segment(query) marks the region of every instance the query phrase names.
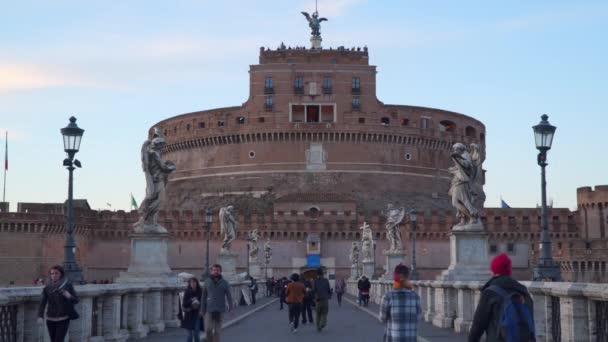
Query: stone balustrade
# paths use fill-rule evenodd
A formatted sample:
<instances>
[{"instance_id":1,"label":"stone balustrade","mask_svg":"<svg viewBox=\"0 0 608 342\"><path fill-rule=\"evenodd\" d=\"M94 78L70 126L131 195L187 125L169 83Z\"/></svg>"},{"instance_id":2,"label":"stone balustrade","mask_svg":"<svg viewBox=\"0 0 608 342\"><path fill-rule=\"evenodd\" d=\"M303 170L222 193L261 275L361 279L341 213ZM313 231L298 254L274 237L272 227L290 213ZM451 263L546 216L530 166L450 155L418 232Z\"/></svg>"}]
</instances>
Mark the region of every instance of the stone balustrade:
<instances>
[{"instance_id":1,"label":"stone balustrade","mask_svg":"<svg viewBox=\"0 0 608 342\"><path fill-rule=\"evenodd\" d=\"M537 337L537 341L604 341L608 336L608 284L585 283L547 282L522 282L528 289L534 301L534 315ZM458 332L465 333L470 330L475 310L480 299L484 282L440 281L413 281L415 291L420 295L422 310L422 318L436 326L443 328L452 329ZM384 294L392 288L392 281L374 280L370 292L370 301L380 304ZM357 284L354 280L347 283L347 290L349 294L358 295Z\"/></svg>"},{"instance_id":2,"label":"stone balustrade","mask_svg":"<svg viewBox=\"0 0 608 342\"><path fill-rule=\"evenodd\" d=\"M92 285L74 286L80 300L75 309L79 314L79 319L71 321L68 336L69 341L88 341L92 342L113 341L125 341L130 338L142 338L153 332L162 332L168 327L178 327L180 323L177 319L179 295L185 288L185 284L166 285L156 284L108 284L104 285ZM46 326L37 324L37 314L42 291L42 287L16 287L14 288L0 288L0 341L33 342L49 342ZM248 291L249 282L232 282L233 301L238 305L242 290ZM266 284L260 283L258 293L264 293Z\"/></svg>"}]
</instances>

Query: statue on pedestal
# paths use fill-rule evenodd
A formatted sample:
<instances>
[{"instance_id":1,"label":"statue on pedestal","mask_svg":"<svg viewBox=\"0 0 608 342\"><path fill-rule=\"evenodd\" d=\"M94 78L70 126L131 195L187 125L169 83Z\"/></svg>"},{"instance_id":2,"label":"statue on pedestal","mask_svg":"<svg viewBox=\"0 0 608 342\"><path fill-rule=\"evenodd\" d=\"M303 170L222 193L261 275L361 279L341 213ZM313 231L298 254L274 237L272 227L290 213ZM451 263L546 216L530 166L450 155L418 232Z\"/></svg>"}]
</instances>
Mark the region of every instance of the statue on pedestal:
<instances>
[{"instance_id":1,"label":"statue on pedestal","mask_svg":"<svg viewBox=\"0 0 608 342\"><path fill-rule=\"evenodd\" d=\"M259 250L258 243L259 234L258 233L258 229L254 229L248 233L249 253L249 258L250 262L255 263L258 261L258 254Z\"/></svg>"},{"instance_id":2,"label":"statue on pedestal","mask_svg":"<svg viewBox=\"0 0 608 342\"><path fill-rule=\"evenodd\" d=\"M272 249L270 245L270 241L267 237L267 239L264 245L264 259L266 267L269 263L270 263L272 255Z\"/></svg>"},{"instance_id":3,"label":"statue on pedestal","mask_svg":"<svg viewBox=\"0 0 608 342\"><path fill-rule=\"evenodd\" d=\"M157 223L157 215L160 208L169 174L175 171L176 167L172 161L162 161L160 152L165 143L165 141L158 128L154 128L154 134L151 140L147 140L142 144L141 153L142 167L146 177L146 197L142 202L138 210L140 217L138 221L134 224L134 231L137 233L167 233L166 229Z\"/></svg>"},{"instance_id":4,"label":"statue on pedestal","mask_svg":"<svg viewBox=\"0 0 608 342\"><path fill-rule=\"evenodd\" d=\"M362 249L361 247L363 258L362 262L371 262L373 259L372 255L373 251L372 252L373 246L373 234L371 229L369 225L365 221L360 228L362 230L361 239Z\"/></svg>"},{"instance_id":5,"label":"statue on pedestal","mask_svg":"<svg viewBox=\"0 0 608 342\"><path fill-rule=\"evenodd\" d=\"M358 266L359 254L359 250L357 242L353 241L352 243L350 255L349 257L350 257L351 264L353 267L357 267Z\"/></svg>"},{"instance_id":6,"label":"statue on pedestal","mask_svg":"<svg viewBox=\"0 0 608 342\"><path fill-rule=\"evenodd\" d=\"M314 11L311 17L307 12L301 12L306 18L309 23L309 25L311 29L311 35L314 37L320 37L321 34L320 29L320 23L324 21L325 21L329 20L325 18L319 18L319 15L317 11Z\"/></svg>"},{"instance_id":7,"label":"statue on pedestal","mask_svg":"<svg viewBox=\"0 0 608 342\"><path fill-rule=\"evenodd\" d=\"M479 223L479 210L478 205L483 196L483 168L482 170L483 157L477 144L470 144L470 153L464 144L460 143L453 144L451 158L454 162L454 166L450 167L448 170L453 176L450 189L448 193L452 198L452 204L457 211L456 217L460 220L456 227L461 226L474 225Z\"/></svg>"},{"instance_id":8,"label":"statue on pedestal","mask_svg":"<svg viewBox=\"0 0 608 342\"><path fill-rule=\"evenodd\" d=\"M405 216L405 207L398 208L394 208L392 204L388 204L386 212L384 213L387 219L386 226L387 233L387 237L389 241L389 249L384 252L389 253L401 252L403 251L403 247L400 229L399 226L403 220Z\"/></svg>"},{"instance_id":9,"label":"statue on pedestal","mask_svg":"<svg viewBox=\"0 0 608 342\"><path fill-rule=\"evenodd\" d=\"M237 224L233 212L234 209L232 205L225 207L221 208L219 212L221 232L224 236L223 242L220 253L230 254L231 243L235 240L236 236Z\"/></svg>"}]
</instances>

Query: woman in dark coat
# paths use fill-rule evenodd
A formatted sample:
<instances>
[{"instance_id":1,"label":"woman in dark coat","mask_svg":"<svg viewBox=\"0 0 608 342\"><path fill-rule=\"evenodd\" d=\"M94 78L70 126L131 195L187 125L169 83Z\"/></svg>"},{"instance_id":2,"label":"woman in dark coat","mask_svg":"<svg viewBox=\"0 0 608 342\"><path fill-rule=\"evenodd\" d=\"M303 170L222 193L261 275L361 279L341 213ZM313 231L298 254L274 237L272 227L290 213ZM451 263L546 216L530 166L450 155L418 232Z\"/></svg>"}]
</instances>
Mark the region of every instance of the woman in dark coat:
<instances>
[{"instance_id":1,"label":"woman in dark coat","mask_svg":"<svg viewBox=\"0 0 608 342\"><path fill-rule=\"evenodd\" d=\"M50 278L43 290L40 304L38 312L38 324L44 323L45 308L46 310L46 323L51 342L63 342L68 330L70 320L79 318L73 306L80 301L79 300L72 285L66 277L63 267L57 265L50 268L49 273Z\"/></svg>"},{"instance_id":2,"label":"woman in dark coat","mask_svg":"<svg viewBox=\"0 0 608 342\"><path fill-rule=\"evenodd\" d=\"M182 305L184 313L184 317L181 323L181 327L188 330L187 342L200 342L200 332L204 330L203 314L201 311L201 304L202 290L199 282L197 278L194 277L189 279L187 288L184 294Z\"/></svg>"}]
</instances>

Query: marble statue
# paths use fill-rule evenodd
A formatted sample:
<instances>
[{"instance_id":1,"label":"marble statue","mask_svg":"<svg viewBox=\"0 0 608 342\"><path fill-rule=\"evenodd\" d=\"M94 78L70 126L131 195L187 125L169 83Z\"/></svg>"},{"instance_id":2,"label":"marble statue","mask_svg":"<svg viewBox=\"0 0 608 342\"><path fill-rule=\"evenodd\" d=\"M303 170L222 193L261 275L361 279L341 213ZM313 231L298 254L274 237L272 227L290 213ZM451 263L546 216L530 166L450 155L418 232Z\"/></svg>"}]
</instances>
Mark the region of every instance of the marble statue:
<instances>
[{"instance_id":1,"label":"marble statue","mask_svg":"<svg viewBox=\"0 0 608 342\"><path fill-rule=\"evenodd\" d=\"M372 255L373 251L373 236L371 228L365 221L360 228L362 230L361 239L361 246L362 244L361 250L363 258L363 262L371 262L373 259Z\"/></svg>"},{"instance_id":2,"label":"marble statue","mask_svg":"<svg viewBox=\"0 0 608 342\"><path fill-rule=\"evenodd\" d=\"M265 265L267 265L270 263L272 255L272 249L270 245L270 241L267 237L267 239L264 245L264 257Z\"/></svg>"},{"instance_id":3,"label":"marble statue","mask_svg":"<svg viewBox=\"0 0 608 342\"><path fill-rule=\"evenodd\" d=\"M358 243L354 241L352 243L350 255L350 259L352 266L355 266L355 268L358 264L359 256L359 252Z\"/></svg>"},{"instance_id":4,"label":"marble statue","mask_svg":"<svg viewBox=\"0 0 608 342\"><path fill-rule=\"evenodd\" d=\"M399 225L405 217L405 207L398 208L394 208L392 204L388 204L387 209L385 213L387 220L385 227L387 231L387 237L389 241L389 248L386 253L401 252L403 247L400 229Z\"/></svg>"},{"instance_id":5,"label":"marble statue","mask_svg":"<svg viewBox=\"0 0 608 342\"><path fill-rule=\"evenodd\" d=\"M482 168L483 158L478 146L474 144L470 144L470 152L463 143L457 143L453 145L451 157L455 164L447 169L453 176L448 194L451 195L453 205L457 211L456 216L459 221L456 226L465 226L479 223L479 209L477 206L483 197L483 172Z\"/></svg>"},{"instance_id":6,"label":"marble statue","mask_svg":"<svg viewBox=\"0 0 608 342\"><path fill-rule=\"evenodd\" d=\"M249 258L250 262L257 262L258 260L258 254L259 250L258 243L259 234L258 233L258 229L254 229L248 233L249 253Z\"/></svg>"},{"instance_id":7,"label":"marble statue","mask_svg":"<svg viewBox=\"0 0 608 342\"><path fill-rule=\"evenodd\" d=\"M226 207L222 207L219 212L221 232L224 236L223 242L220 253L230 253L231 243L235 240L236 236L237 224L233 211L234 209L232 205Z\"/></svg>"},{"instance_id":8,"label":"marble statue","mask_svg":"<svg viewBox=\"0 0 608 342\"><path fill-rule=\"evenodd\" d=\"M163 161L161 158L161 149L165 144L165 140L162 136L161 132L158 128L154 128L154 133L152 139L147 140L142 144L141 153L142 166L146 179L146 197L142 202L138 210L140 218L134 225L134 231L137 233L167 233L166 229L158 224L157 219L157 215L160 208L169 174L175 171L175 164L171 161Z\"/></svg>"},{"instance_id":9,"label":"marble statue","mask_svg":"<svg viewBox=\"0 0 608 342\"><path fill-rule=\"evenodd\" d=\"M309 27L311 28L311 35L314 37L320 37L321 33L320 30L320 24L322 21L326 21L329 19L323 18L319 18L318 15L319 15L317 11L314 11L311 17L307 12L301 12L306 18L309 23Z\"/></svg>"}]
</instances>

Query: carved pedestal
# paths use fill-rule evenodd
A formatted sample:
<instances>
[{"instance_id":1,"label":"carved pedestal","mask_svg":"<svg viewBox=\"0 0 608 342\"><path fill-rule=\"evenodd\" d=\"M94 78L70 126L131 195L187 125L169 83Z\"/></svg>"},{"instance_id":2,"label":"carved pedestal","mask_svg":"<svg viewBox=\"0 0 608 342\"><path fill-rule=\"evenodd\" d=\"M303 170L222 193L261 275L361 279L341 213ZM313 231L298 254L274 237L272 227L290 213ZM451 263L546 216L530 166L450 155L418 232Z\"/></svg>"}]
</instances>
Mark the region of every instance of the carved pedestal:
<instances>
[{"instance_id":1,"label":"carved pedestal","mask_svg":"<svg viewBox=\"0 0 608 342\"><path fill-rule=\"evenodd\" d=\"M237 278L236 268L237 260L237 255L229 252L221 252L217 258L217 263L222 266L222 275L225 279L229 280Z\"/></svg>"},{"instance_id":2,"label":"carved pedestal","mask_svg":"<svg viewBox=\"0 0 608 342\"><path fill-rule=\"evenodd\" d=\"M366 276L367 278L372 279L373 276L375 272L375 263L372 261L363 261L362 264L362 275Z\"/></svg>"},{"instance_id":3,"label":"carved pedestal","mask_svg":"<svg viewBox=\"0 0 608 342\"><path fill-rule=\"evenodd\" d=\"M405 259L406 253L403 251L385 251L384 253L386 256L385 271L384 278L388 280L393 280L393 272L396 266L401 263L405 264Z\"/></svg>"},{"instance_id":4,"label":"carved pedestal","mask_svg":"<svg viewBox=\"0 0 608 342\"><path fill-rule=\"evenodd\" d=\"M487 258L487 243L488 235L485 231L481 222L473 225L459 226L455 226L450 234L450 264L447 270L445 270L438 276L437 280L456 281L481 281L488 280L491 276L489 265Z\"/></svg>"},{"instance_id":5,"label":"carved pedestal","mask_svg":"<svg viewBox=\"0 0 608 342\"><path fill-rule=\"evenodd\" d=\"M131 240L131 253L130 264L127 272L120 272L119 276L116 280L117 283L172 283L178 280L171 275L171 270L168 264L168 234L143 234L135 233L130 236Z\"/></svg>"},{"instance_id":6,"label":"carved pedestal","mask_svg":"<svg viewBox=\"0 0 608 342\"><path fill-rule=\"evenodd\" d=\"M311 44L311 48L314 49L320 49L321 47L322 38L319 36L311 36L310 40Z\"/></svg>"}]
</instances>

